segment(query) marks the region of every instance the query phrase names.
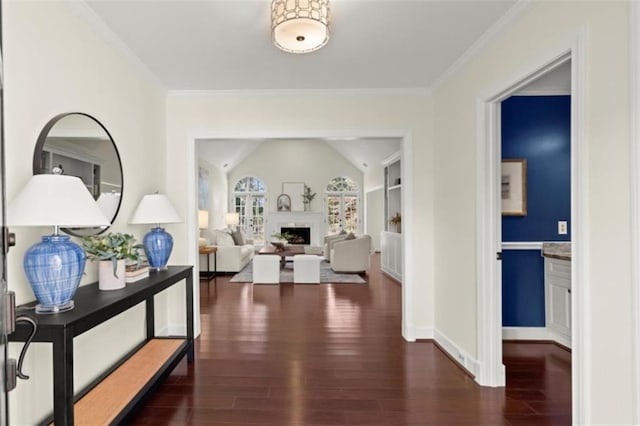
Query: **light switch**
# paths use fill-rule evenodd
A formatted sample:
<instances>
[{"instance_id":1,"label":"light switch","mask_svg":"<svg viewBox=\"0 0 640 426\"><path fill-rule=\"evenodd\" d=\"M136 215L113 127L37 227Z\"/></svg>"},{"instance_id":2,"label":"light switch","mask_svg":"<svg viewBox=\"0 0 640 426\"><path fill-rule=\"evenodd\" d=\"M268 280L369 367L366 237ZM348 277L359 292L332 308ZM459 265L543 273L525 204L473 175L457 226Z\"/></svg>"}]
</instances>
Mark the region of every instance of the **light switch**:
<instances>
[{"instance_id":1,"label":"light switch","mask_svg":"<svg viewBox=\"0 0 640 426\"><path fill-rule=\"evenodd\" d=\"M561 235L566 235L567 233L567 221L558 221L558 234Z\"/></svg>"}]
</instances>

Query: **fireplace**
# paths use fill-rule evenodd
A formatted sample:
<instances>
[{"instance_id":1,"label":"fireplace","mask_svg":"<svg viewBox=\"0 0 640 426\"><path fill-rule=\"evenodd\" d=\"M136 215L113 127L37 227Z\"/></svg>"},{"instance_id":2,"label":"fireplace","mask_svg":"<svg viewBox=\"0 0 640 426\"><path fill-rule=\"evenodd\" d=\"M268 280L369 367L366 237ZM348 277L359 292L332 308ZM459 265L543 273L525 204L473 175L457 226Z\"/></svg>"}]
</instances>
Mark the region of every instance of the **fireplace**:
<instances>
[{"instance_id":1,"label":"fireplace","mask_svg":"<svg viewBox=\"0 0 640 426\"><path fill-rule=\"evenodd\" d=\"M311 227L281 227L279 231L283 234L287 234L292 235L286 239L291 244L300 244L309 245L311 242Z\"/></svg>"}]
</instances>

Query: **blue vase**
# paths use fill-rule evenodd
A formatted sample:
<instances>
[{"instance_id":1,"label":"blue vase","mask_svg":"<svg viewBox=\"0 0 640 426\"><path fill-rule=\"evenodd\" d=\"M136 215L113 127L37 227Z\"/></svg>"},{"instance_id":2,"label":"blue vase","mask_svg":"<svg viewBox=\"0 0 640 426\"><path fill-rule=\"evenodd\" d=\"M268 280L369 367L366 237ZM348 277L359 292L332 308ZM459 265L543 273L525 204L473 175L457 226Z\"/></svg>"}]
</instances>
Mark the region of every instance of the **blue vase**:
<instances>
[{"instance_id":1,"label":"blue vase","mask_svg":"<svg viewBox=\"0 0 640 426\"><path fill-rule=\"evenodd\" d=\"M171 235L164 230L164 228L156 227L151 229L151 231L146 234L143 240L144 251L151 267L158 270L165 269L173 247L173 239Z\"/></svg>"},{"instance_id":2,"label":"blue vase","mask_svg":"<svg viewBox=\"0 0 640 426\"><path fill-rule=\"evenodd\" d=\"M78 245L70 241L70 237L62 235L42 236L42 241L29 248L25 254L23 264L27 278L39 303L36 307L36 313L52 313L63 312L74 308L74 303L72 299L75 294L84 271L86 257L83 249Z\"/></svg>"}]
</instances>

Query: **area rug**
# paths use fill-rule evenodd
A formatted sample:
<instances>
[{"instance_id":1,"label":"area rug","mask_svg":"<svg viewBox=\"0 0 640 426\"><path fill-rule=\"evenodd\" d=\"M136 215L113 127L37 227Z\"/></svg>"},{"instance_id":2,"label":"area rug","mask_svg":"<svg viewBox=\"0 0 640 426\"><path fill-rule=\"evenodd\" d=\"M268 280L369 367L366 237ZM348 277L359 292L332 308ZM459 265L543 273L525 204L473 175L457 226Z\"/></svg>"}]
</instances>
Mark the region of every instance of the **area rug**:
<instances>
[{"instance_id":1,"label":"area rug","mask_svg":"<svg viewBox=\"0 0 640 426\"><path fill-rule=\"evenodd\" d=\"M332 270L330 264L326 261L322 261L320 264L320 283L357 283L361 284L366 282L360 275L356 274L337 273ZM230 282L236 282L249 283L253 281L252 263L250 262L247 266L231 278ZM292 262L287 262L286 267L280 271L280 283L293 283L293 267ZM258 285L263 283L254 283Z\"/></svg>"}]
</instances>

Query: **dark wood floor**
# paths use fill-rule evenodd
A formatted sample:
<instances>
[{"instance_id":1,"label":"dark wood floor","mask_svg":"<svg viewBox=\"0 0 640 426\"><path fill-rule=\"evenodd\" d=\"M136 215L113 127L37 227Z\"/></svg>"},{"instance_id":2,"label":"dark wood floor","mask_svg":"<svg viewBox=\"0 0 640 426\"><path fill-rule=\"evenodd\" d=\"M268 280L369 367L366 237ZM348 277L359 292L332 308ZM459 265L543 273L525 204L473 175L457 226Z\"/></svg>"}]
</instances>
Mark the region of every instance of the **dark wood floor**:
<instances>
[{"instance_id":1,"label":"dark wood floor","mask_svg":"<svg viewBox=\"0 0 640 426\"><path fill-rule=\"evenodd\" d=\"M270 425L390 425L571 425L571 354L552 344L504 343L504 359L507 370L507 388L481 388L431 342L406 343L400 335L401 313L401 290L399 285L379 272L371 272L368 284L260 285L229 283L229 277L220 277L211 282L208 294L206 284L201 284L201 308L202 334L196 344L196 362L190 366L183 362L142 408L131 422L135 424ZM379 268L379 255L374 255L374 271Z\"/></svg>"}]
</instances>

